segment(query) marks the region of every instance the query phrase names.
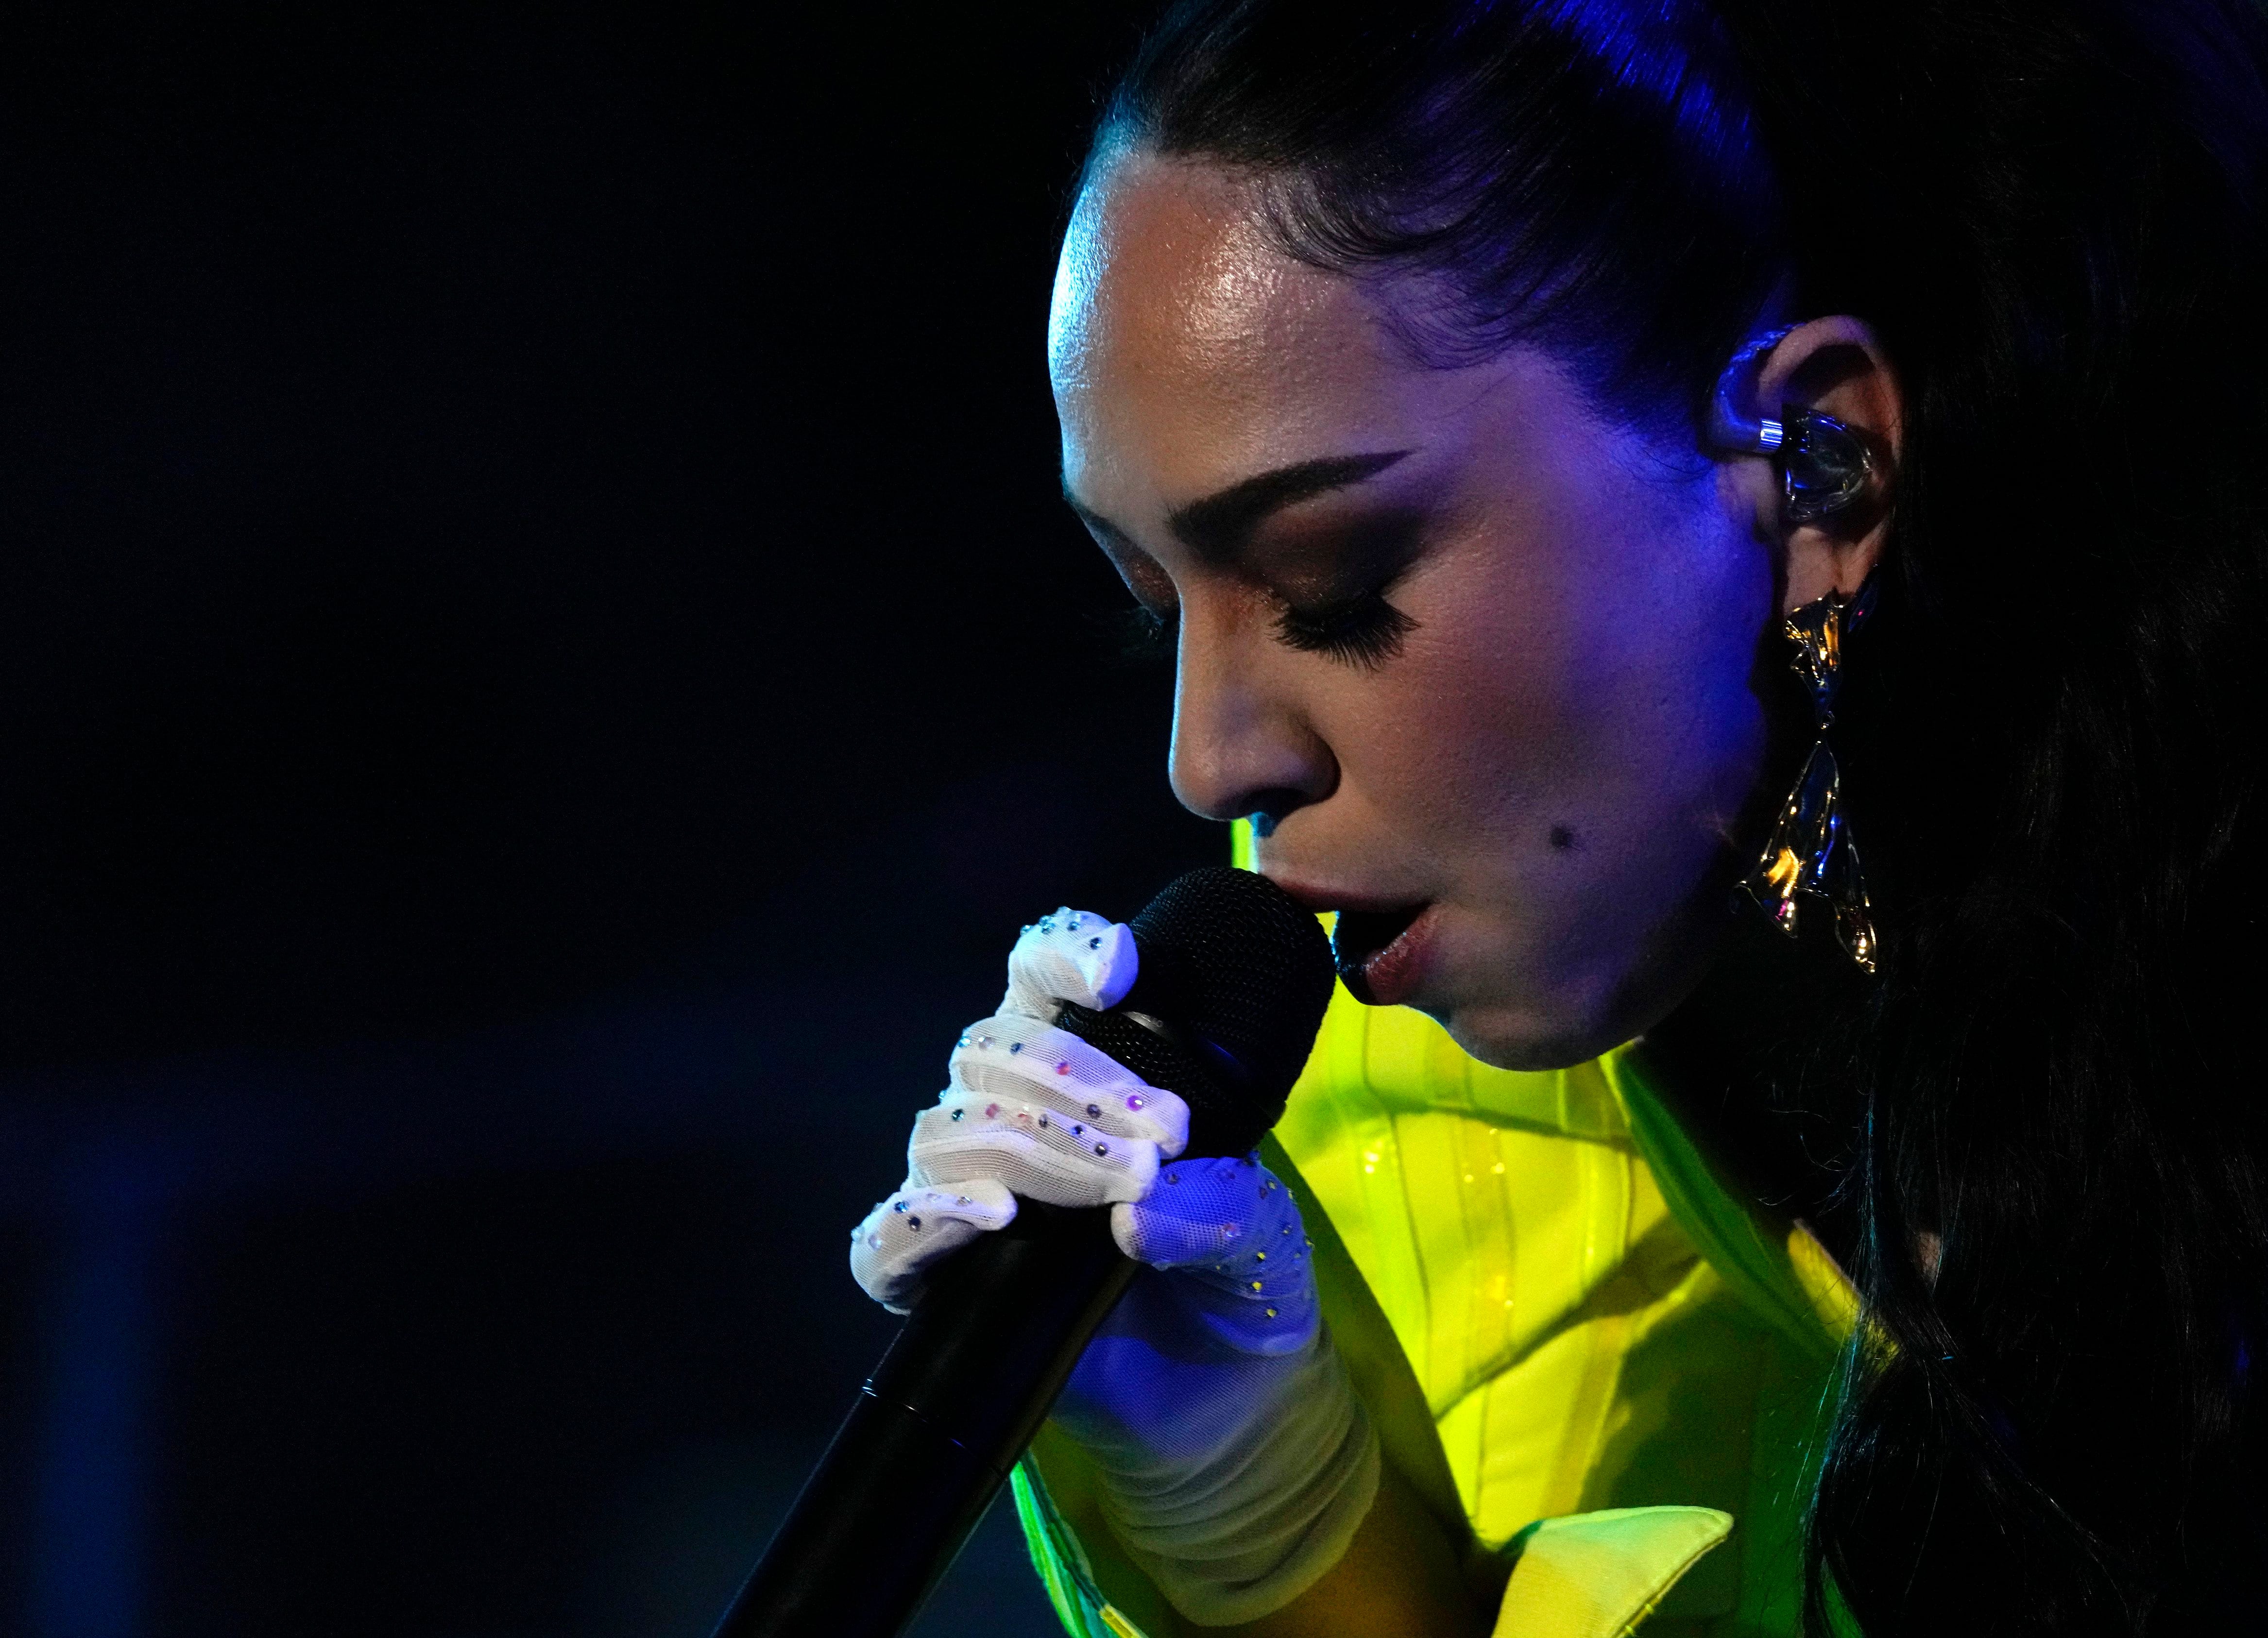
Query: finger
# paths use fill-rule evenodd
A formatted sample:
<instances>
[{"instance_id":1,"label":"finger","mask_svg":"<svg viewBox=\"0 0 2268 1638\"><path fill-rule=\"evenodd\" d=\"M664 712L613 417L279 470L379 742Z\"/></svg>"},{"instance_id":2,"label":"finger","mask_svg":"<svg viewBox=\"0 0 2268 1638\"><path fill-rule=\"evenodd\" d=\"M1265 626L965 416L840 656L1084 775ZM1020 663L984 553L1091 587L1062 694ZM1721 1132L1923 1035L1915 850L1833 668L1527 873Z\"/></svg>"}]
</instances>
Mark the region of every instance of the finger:
<instances>
[{"instance_id":1,"label":"finger","mask_svg":"<svg viewBox=\"0 0 2268 1638\"><path fill-rule=\"evenodd\" d=\"M1306 1250L1299 1214L1289 1193L1273 1175L1252 1161L1236 1157L1176 1161L1162 1167L1159 1185L1127 1214L1128 1237L1119 1242L1128 1255L1160 1268L1202 1267L1231 1257L1282 1265L1295 1261L1289 1252Z\"/></svg>"},{"instance_id":2,"label":"finger","mask_svg":"<svg viewBox=\"0 0 2268 1638\"><path fill-rule=\"evenodd\" d=\"M1009 958L1009 987L999 1010L1045 1021L1052 1020L1060 1002L1101 1010L1115 1005L1131 987L1139 966L1130 929L1103 917L1064 907L1025 928Z\"/></svg>"},{"instance_id":3,"label":"finger","mask_svg":"<svg viewBox=\"0 0 2268 1638\"><path fill-rule=\"evenodd\" d=\"M983 1233L998 1229L1013 1219L1017 1208L1012 1194L997 1185L974 1181L960 1190L918 1186L900 1190L879 1203L851 1234L850 1265L853 1277L870 1296L897 1312L907 1312L920 1295L925 1269Z\"/></svg>"},{"instance_id":4,"label":"finger","mask_svg":"<svg viewBox=\"0 0 2268 1638\"><path fill-rule=\"evenodd\" d=\"M1320 1319L1309 1261L1310 1247L1295 1203L1278 1179L1248 1160L1224 1159L1172 1163L1163 1169L1159 1184L1141 1201L1113 1208L1113 1237L1127 1255L1168 1274L1183 1299L1219 1336L1245 1352L1273 1354L1302 1346Z\"/></svg>"},{"instance_id":5,"label":"finger","mask_svg":"<svg viewBox=\"0 0 2268 1638\"><path fill-rule=\"evenodd\" d=\"M993 1180L1020 1195L1064 1206L1096 1206L1140 1198L1153 1184L1160 1163L1159 1148L1150 1141L1112 1137L1040 1104L951 1093L917 1117L909 1150L910 1177L926 1185L962 1186L975 1180Z\"/></svg>"},{"instance_id":6,"label":"finger","mask_svg":"<svg viewBox=\"0 0 2268 1638\"><path fill-rule=\"evenodd\" d=\"M1265 1262L1227 1248L1212 1262L1154 1267L1138 1280L1137 1289L1149 1291L1153 1301L1170 1303L1184 1321L1197 1326L1233 1352L1276 1357L1311 1345L1322 1325L1321 1307L1302 1235L1294 1233L1295 1249L1271 1254ZM1111 1208L1112 1235L1121 1246L1149 1249L1142 1203L1127 1203Z\"/></svg>"},{"instance_id":7,"label":"finger","mask_svg":"<svg viewBox=\"0 0 2268 1638\"><path fill-rule=\"evenodd\" d=\"M1189 1107L1175 1093L1151 1085L1088 1042L1048 1024L1013 1015L998 1015L968 1026L949 1058L948 1072L955 1085L973 1096L1038 1104L1060 1115L1098 1128L1107 1136L1148 1141L1169 1154L1178 1154L1187 1142Z\"/></svg>"}]
</instances>

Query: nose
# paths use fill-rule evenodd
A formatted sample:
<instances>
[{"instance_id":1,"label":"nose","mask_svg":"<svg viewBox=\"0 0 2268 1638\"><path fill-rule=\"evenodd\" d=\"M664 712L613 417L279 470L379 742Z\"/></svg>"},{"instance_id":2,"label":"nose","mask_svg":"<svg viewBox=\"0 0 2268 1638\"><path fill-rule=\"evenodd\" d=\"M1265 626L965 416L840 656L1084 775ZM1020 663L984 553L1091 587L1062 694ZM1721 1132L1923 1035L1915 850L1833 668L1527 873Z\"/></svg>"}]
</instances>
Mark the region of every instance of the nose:
<instances>
[{"instance_id":1,"label":"nose","mask_svg":"<svg viewBox=\"0 0 2268 1638\"><path fill-rule=\"evenodd\" d=\"M1267 655L1251 653L1251 635L1234 628L1246 622L1202 619L1185 599L1178 653L1170 767L1171 787L1182 804L1202 816L1222 820L1254 815L1266 830L1292 810L1328 797L1336 782L1336 761L1302 708L1294 680Z\"/></svg>"}]
</instances>

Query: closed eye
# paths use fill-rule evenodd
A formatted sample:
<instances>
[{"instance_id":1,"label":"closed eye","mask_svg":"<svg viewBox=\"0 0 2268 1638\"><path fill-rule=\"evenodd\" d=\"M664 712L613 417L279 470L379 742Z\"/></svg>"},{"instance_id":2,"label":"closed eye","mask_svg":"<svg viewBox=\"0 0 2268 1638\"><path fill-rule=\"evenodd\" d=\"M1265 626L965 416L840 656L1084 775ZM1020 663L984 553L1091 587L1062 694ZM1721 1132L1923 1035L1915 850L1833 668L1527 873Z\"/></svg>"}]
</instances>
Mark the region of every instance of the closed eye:
<instances>
[{"instance_id":1,"label":"closed eye","mask_svg":"<svg viewBox=\"0 0 2268 1638\"><path fill-rule=\"evenodd\" d=\"M1388 601L1382 590L1371 590L1326 603L1305 606L1287 605L1277 614L1276 626L1278 639L1299 651L1321 653L1365 670L1373 670L1400 653L1406 638L1419 623Z\"/></svg>"}]
</instances>

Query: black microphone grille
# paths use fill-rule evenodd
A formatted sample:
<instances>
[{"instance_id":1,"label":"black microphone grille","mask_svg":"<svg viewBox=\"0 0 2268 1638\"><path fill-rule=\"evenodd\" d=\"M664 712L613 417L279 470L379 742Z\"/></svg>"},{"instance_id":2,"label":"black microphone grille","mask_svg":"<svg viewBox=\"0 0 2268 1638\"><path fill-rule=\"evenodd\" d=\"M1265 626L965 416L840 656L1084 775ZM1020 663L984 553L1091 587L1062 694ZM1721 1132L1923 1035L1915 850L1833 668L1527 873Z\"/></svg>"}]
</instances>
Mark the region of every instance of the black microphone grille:
<instances>
[{"instance_id":1,"label":"black microphone grille","mask_svg":"<svg viewBox=\"0 0 2268 1638\"><path fill-rule=\"evenodd\" d=\"M1191 1105L1190 1155L1243 1153L1280 1117L1288 1092L1306 1063L1332 993L1336 973L1329 945L1316 917L1272 883L1250 871L1214 866L1189 872L1169 885L1130 923L1139 953L1139 973L1134 989L1107 1014L1066 1006L1061 1023L1152 1082L1179 1093Z\"/></svg>"},{"instance_id":2,"label":"black microphone grille","mask_svg":"<svg viewBox=\"0 0 2268 1638\"><path fill-rule=\"evenodd\" d=\"M1188 872L1160 892L1130 924L1147 976L1152 967L1170 966L1175 1023L1232 1054L1252 1080L1253 1090L1279 1099L1288 1092L1308 1057L1332 992L1336 969L1328 939L1316 918L1274 884L1252 871L1216 866Z\"/></svg>"}]
</instances>

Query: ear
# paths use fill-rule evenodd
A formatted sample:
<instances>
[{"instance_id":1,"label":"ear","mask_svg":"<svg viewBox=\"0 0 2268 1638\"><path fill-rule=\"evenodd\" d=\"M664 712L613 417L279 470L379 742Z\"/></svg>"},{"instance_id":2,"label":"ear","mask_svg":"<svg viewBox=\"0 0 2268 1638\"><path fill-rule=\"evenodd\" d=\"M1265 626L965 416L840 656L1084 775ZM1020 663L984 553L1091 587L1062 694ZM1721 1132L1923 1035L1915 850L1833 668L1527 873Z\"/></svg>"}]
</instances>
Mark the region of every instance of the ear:
<instances>
[{"instance_id":1,"label":"ear","mask_svg":"<svg viewBox=\"0 0 2268 1638\"><path fill-rule=\"evenodd\" d=\"M1759 363L1753 411L1778 418L1785 406L1804 406L1843 422L1866 447L1873 467L1867 492L1848 508L1815 521L1799 524L1786 518L1776 484L1759 495L1758 536L1778 544L1782 564L1783 613L1834 592L1854 596L1882 556L1903 449L1903 393L1875 334L1864 321L1845 314L1816 319L1791 329Z\"/></svg>"}]
</instances>

